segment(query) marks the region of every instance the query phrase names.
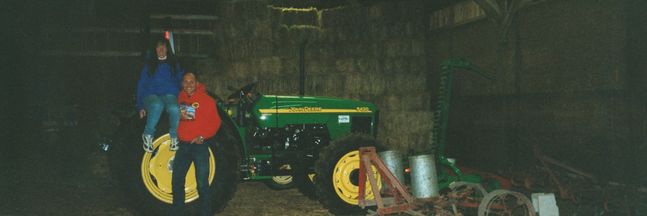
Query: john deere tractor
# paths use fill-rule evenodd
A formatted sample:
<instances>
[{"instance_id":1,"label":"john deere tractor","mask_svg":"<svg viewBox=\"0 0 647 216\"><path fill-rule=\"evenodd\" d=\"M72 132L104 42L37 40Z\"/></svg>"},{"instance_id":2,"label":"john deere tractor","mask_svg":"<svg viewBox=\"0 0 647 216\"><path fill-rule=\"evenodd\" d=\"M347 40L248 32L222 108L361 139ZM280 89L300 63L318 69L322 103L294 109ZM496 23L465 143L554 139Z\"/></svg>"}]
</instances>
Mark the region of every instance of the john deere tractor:
<instances>
[{"instance_id":1,"label":"john deere tractor","mask_svg":"<svg viewBox=\"0 0 647 216\"><path fill-rule=\"evenodd\" d=\"M218 100L219 113L224 122L210 149L210 171L209 180L214 202L212 211L217 212L223 209L236 191L236 184L242 180L257 180L264 181L273 188L280 189L296 184L303 193L310 197L316 197L333 213L351 213L361 210L357 207L359 160L358 147L373 146L380 147L375 138L378 118L378 111L375 105L367 102L324 97L286 96L262 95L255 91L255 83L241 88L224 100ZM153 153L147 153L141 149L141 133L143 129L144 121L132 116L123 123L114 142L110 156L114 175L121 182L132 205L146 215L164 215L172 201L171 179L172 167L175 152L169 150L170 139L168 134L156 134ZM194 209L198 199L193 164L186 178L186 202L189 209ZM372 194L367 194L367 198L371 200ZM157 131L168 131L159 127ZM161 123L167 119L163 116Z\"/></svg>"}]
</instances>

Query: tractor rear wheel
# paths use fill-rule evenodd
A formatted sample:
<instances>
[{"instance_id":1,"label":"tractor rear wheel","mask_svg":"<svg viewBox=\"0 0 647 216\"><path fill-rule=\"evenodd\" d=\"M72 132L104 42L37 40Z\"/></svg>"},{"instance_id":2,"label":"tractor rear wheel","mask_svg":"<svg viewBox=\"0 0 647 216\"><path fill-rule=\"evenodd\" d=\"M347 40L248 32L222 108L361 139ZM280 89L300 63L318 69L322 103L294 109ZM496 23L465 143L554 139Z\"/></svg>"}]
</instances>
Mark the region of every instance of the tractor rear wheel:
<instances>
[{"instance_id":1,"label":"tractor rear wheel","mask_svg":"<svg viewBox=\"0 0 647 216\"><path fill-rule=\"evenodd\" d=\"M344 215L353 214L365 214L365 210L361 209L358 205L359 186L359 170L360 164L359 147L364 147L371 146L376 147L378 151L382 149L380 144L372 137L365 135L353 134L346 137L335 140L321 151L318 159L315 164L315 169L316 173L315 184L320 201L331 213ZM374 199L370 183L367 182L366 187L365 199L368 200ZM378 187L381 187L381 181L374 167L372 171L376 174Z\"/></svg>"},{"instance_id":2,"label":"tractor rear wheel","mask_svg":"<svg viewBox=\"0 0 647 216\"><path fill-rule=\"evenodd\" d=\"M154 152L146 153L142 148L141 129L135 125L123 127L119 132L120 136L113 145L113 149L110 153L110 164L113 175L122 187L124 196L128 198L128 202L133 210L143 215L165 215L169 213L172 200L171 182L172 166L175 152L169 150L170 136L166 134L154 139ZM239 159L237 147L234 143L226 143L219 140L210 146L210 163L209 186L212 198L212 212L220 212L235 193L238 180L238 169ZM195 178L193 164L186 176L185 195L186 210L193 213L197 212L197 184Z\"/></svg>"}]
</instances>

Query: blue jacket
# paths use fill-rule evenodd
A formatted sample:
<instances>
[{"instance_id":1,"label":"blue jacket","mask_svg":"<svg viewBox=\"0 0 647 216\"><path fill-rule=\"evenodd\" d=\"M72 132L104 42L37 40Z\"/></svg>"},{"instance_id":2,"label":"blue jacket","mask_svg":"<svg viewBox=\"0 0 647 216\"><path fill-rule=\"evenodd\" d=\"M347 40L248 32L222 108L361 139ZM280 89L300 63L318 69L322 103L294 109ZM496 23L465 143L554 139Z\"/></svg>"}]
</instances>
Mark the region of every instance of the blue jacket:
<instances>
[{"instance_id":1,"label":"blue jacket","mask_svg":"<svg viewBox=\"0 0 647 216\"><path fill-rule=\"evenodd\" d=\"M140 74L140 78L137 85L136 100L136 106L137 110L143 109L143 100L150 95L162 95L171 94L177 96L180 90L184 72L176 63L176 73L173 77L171 70L171 66L166 62L160 62L154 74L149 76L148 69L148 64L145 64Z\"/></svg>"}]
</instances>

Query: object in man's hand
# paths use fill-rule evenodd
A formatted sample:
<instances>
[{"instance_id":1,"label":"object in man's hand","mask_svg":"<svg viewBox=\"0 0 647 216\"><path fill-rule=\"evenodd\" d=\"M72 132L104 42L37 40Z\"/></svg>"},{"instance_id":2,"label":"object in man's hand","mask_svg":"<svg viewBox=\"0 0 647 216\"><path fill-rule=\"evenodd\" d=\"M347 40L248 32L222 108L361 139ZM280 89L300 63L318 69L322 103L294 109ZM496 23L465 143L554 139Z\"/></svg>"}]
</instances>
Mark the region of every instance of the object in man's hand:
<instances>
[{"instance_id":1,"label":"object in man's hand","mask_svg":"<svg viewBox=\"0 0 647 216\"><path fill-rule=\"evenodd\" d=\"M180 108L181 118L183 120L194 120L195 118L195 114L196 108L192 107L194 106L184 104L180 104Z\"/></svg>"}]
</instances>

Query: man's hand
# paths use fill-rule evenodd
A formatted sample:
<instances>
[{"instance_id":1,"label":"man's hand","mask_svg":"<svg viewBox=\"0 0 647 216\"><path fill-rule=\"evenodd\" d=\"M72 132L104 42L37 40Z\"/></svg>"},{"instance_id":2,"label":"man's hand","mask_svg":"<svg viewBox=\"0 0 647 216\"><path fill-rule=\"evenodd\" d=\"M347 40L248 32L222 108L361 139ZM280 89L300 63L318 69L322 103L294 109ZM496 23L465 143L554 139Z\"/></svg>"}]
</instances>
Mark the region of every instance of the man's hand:
<instances>
[{"instance_id":1,"label":"man's hand","mask_svg":"<svg viewBox=\"0 0 647 216\"><path fill-rule=\"evenodd\" d=\"M141 109L139 112L139 115L140 119L144 118L146 115L146 110L145 109Z\"/></svg>"},{"instance_id":2,"label":"man's hand","mask_svg":"<svg viewBox=\"0 0 647 216\"><path fill-rule=\"evenodd\" d=\"M187 114L186 110L182 109L180 111L181 116L180 114L180 118L183 120L187 120L191 119Z\"/></svg>"},{"instance_id":3,"label":"man's hand","mask_svg":"<svg viewBox=\"0 0 647 216\"><path fill-rule=\"evenodd\" d=\"M204 137L200 136L199 136L195 138L191 141L191 144L203 144L204 142Z\"/></svg>"}]
</instances>

